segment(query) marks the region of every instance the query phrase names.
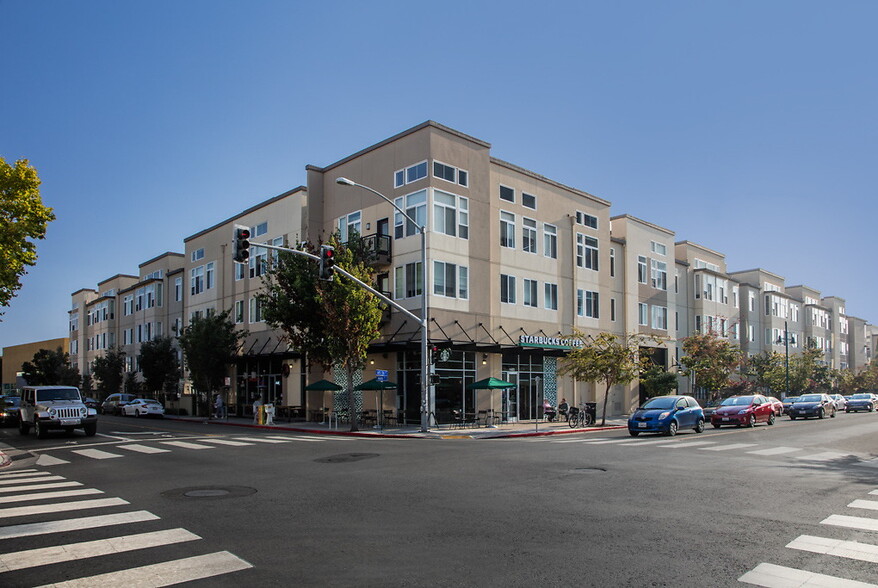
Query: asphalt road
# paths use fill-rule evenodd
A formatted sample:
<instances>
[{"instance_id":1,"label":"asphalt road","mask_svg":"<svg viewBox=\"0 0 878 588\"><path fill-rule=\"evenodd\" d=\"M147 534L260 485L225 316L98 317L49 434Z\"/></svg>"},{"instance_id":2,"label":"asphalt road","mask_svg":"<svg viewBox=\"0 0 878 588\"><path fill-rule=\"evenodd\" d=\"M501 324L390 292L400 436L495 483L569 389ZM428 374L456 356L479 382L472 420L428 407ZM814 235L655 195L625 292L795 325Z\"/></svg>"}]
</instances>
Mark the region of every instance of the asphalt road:
<instances>
[{"instance_id":1,"label":"asphalt road","mask_svg":"<svg viewBox=\"0 0 878 588\"><path fill-rule=\"evenodd\" d=\"M848 506L878 506L878 444L878 413L859 413L818 421L780 421L774 426L683 432L674 438L643 435L633 440L624 430L513 439L375 439L318 436L181 422L101 417L98 437L54 435L47 440L19 436L16 429L0 429L0 443L30 452L0 473L0 571L2 586L33 586L86 577L83 586L99 585L94 576L104 574L107 585L134 585L133 578L162 574L168 583L201 576L191 586L742 586L742 576L759 584L763 572L791 576L806 572L878 585L878 559L868 562L786 546L814 545L813 537L878 545L878 510ZM92 528L98 516L132 513L155 518ZM123 499L124 504L60 511L79 501ZM40 524L77 518L72 530L48 531ZM33 494L70 491L95 493L35 498ZM72 482L83 485L38 489L28 487ZM67 562L52 548L66 544ZM867 530L827 522L875 527Z\"/></svg>"}]
</instances>

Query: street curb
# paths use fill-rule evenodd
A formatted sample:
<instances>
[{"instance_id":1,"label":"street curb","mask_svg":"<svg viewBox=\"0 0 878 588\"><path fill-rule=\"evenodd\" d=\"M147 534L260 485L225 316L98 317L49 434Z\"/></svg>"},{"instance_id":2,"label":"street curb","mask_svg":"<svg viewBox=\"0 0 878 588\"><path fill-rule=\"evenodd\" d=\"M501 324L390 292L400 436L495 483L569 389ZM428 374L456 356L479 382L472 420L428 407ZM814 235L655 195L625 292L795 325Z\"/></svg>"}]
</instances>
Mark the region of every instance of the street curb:
<instances>
[{"instance_id":1,"label":"street curb","mask_svg":"<svg viewBox=\"0 0 878 588\"><path fill-rule=\"evenodd\" d=\"M615 425L600 427L592 427L585 429L575 429L554 431L515 432L477 433L473 434L461 433L449 433L445 434L435 431L424 433L419 432L410 434L394 434L357 431L321 430L281 425L260 425L248 423L238 423L218 420L190 417L166 416L167 420L186 422L212 424L234 427L272 431L286 431L319 435L326 435L371 438L385 438L398 439L403 438L426 439L493 439L531 437L597 432L601 431L625 429L628 425Z\"/></svg>"},{"instance_id":2,"label":"street curb","mask_svg":"<svg viewBox=\"0 0 878 588\"><path fill-rule=\"evenodd\" d=\"M0 450L0 469L6 468L11 465L13 461L7 454Z\"/></svg>"}]
</instances>

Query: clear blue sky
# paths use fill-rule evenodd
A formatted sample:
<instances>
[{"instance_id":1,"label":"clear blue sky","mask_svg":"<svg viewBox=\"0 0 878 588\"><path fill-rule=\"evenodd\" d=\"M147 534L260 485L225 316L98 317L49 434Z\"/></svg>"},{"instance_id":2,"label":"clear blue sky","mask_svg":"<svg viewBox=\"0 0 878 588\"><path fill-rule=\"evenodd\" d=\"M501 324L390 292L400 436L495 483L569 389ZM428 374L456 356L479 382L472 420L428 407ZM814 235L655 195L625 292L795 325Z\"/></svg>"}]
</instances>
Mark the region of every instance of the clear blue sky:
<instances>
[{"instance_id":1,"label":"clear blue sky","mask_svg":"<svg viewBox=\"0 0 878 588\"><path fill-rule=\"evenodd\" d=\"M58 216L39 246L39 260L0 322L0 347L66 336L70 293L118 273L136 274L140 263L166 251L183 251L183 238L306 181L305 164L325 165L430 118L491 143L493 155L613 202L612 214L628 213L676 231L677 236L726 253L730 271L760 267L847 300L847 313L878 322L875 221L878 178L878 81L876 74L878 3L872 1L558 2L335 2L154 0L150 2L0 0L0 53L4 66L0 96L0 156L30 159L43 180L42 197Z\"/></svg>"}]
</instances>

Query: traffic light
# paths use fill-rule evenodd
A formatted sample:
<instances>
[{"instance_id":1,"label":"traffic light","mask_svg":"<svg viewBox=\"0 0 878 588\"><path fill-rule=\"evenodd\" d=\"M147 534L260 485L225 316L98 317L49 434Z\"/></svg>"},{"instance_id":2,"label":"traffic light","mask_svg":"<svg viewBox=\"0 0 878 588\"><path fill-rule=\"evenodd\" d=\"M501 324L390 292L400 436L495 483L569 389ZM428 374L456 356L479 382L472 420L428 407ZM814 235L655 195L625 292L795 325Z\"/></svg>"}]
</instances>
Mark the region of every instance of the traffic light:
<instances>
[{"instance_id":1,"label":"traffic light","mask_svg":"<svg viewBox=\"0 0 878 588\"><path fill-rule=\"evenodd\" d=\"M250 240L250 232L249 228L238 225L234 225L233 248L233 261L240 263L244 263L248 262L249 256Z\"/></svg>"},{"instance_id":2,"label":"traffic light","mask_svg":"<svg viewBox=\"0 0 878 588\"><path fill-rule=\"evenodd\" d=\"M327 281L333 281L333 268L335 264L334 247L327 245L321 245L320 251L319 270L319 279Z\"/></svg>"}]
</instances>

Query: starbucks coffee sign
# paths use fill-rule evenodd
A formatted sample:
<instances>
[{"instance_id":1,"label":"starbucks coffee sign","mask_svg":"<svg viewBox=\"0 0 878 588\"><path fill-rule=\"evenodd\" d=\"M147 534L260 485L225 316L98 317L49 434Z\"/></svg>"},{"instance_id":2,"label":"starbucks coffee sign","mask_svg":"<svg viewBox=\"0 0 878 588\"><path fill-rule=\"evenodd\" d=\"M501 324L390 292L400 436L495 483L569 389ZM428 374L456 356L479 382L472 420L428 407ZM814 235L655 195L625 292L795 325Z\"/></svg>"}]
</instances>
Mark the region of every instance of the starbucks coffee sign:
<instances>
[{"instance_id":1,"label":"starbucks coffee sign","mask_svg":"<svg viewBox=\"0 0 878 588\"><path fill-rule=\"evenodd\" d=\"M566 337L552 337L528 335L521 335L519 339L519 346L524 347L533 347L559 349L570 349L584 346L584 342L580 338Z\"/></svg>"}]
</instances>

